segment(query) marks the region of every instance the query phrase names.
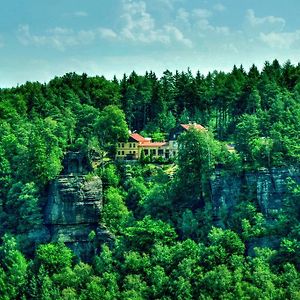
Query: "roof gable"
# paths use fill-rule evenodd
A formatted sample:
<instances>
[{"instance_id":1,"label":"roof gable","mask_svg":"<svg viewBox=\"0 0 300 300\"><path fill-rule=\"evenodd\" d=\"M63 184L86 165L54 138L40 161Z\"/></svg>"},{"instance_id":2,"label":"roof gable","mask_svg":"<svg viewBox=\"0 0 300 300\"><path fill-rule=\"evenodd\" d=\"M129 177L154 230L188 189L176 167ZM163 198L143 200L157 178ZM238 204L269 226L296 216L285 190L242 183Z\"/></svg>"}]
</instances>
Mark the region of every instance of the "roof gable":
<instances>
[{"instance_id":1,"label":"roof gable","mask_svg":"<svg viewBox=\"0 0 300 300\"><path fill-rule=\"evenodd\" d=\"M141 143L145 142L147 142L149 141L142 136L137 133L133 133L129 135L131 136L130 137L136 141L139 142L143 142Z\"/></svg>"},{"instance_id":2,"label":"roof gable","mask_svg":"<svg viewBox=\"0 0 300 300\"><path fill-rule=\"evenodd\" d=\"M206 130L202 125L195 123L193 124L181 124L179 125L185 129L185 130L189 130L191 128L195 128L197 130Z\"/></svg>"}]
</instances>

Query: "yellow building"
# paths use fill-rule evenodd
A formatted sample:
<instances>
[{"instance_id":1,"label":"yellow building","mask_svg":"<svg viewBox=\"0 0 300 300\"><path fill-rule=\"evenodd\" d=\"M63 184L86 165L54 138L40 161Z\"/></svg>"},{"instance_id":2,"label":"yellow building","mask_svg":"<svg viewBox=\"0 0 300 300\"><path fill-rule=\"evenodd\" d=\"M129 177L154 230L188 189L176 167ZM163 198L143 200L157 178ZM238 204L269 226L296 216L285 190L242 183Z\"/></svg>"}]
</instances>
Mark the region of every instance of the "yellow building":
<instances>
[{"instance_id":1,"label":"yellow building","mask_svg":"<svg viewBox=\"0 0 300 300\"><path fill-rule=\"evenodd\" d=\"M178 144L177 139L180 134L185 131L191 128L195 128L197 130L207 130L202 126L193 122L193 124L181 124L172 130L170 134L168 142L152 142L150 138L145 138L137 133L132 133L129 138L127 142L119 142L117 146L117 150L116 159L131 160L136 160L140 159L143 150L145 156L150 156L154 158L158 158L161 157L167 159L177 156L178 152Z\"/></svg>"},{"instance_id":2,"label":"yellow building","mask_svg":"<svg viewBox=\"0 0 300 300\"><path fill-rule=\"evenodd\" d=\"M117 151L116 158L119 159L137 160L140 156L140 152L139 146L143 141L147 140L135 132L134 134L131 134L127 142L119 142L117 146Z\"/></svg>"},{"instance_id":3,"label":"yellow building","mask_svg":"<svg viewBox=\"0 0 300 300\"><path fill-rule=\"evenodd\" d=\"M145 138L140 135L136 133L132 133L127 142L119 142L117 146L117 152L116 157L117 159L136 160L141 157L141 152L143 151L145 156L157 157L161 157L165 158L166 148L167 142L152 142L150 138Z\"/></svg>"}]
</instances>

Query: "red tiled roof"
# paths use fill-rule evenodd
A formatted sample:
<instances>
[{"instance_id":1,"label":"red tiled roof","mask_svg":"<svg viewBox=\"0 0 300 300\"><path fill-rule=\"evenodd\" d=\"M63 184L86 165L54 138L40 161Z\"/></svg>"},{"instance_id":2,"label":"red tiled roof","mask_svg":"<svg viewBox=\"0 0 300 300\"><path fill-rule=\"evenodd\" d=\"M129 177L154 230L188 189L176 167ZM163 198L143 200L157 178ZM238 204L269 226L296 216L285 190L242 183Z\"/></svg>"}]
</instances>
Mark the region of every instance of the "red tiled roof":
<instances>
[{"instance_id":1,"label":"red tiled roof","mask_svg":"<svg viewBox=\"0 0 300 300\"><path fill-rule=\"evenodd\" d=\"M133 133L129 135L131 136L130 137L139 142L145 143L143 142L150 142L142 136L137 133Z\"/></svg>"},{"instance_id":2,"label":"red tiled roof","mask_svg":"<svg viewBox=\"0 0 300 300\"><path fill-rule=\"evenodd\" d=\"M190 128L194 128L198 130L206 130L202 125L198 124L194 123L196 124L180 124L184 129L189 130Z\"/></svg>"},{"instance_id":3,"label":"red tiled roof","mask_svg":"<svg viewBox=\"0 0 300 300\"><path fill-rule=\"evenodd\" d=\"M160 147L166 145L166 142L145 142L140 145L142 147Z\"/></svg>"}]
</instances>

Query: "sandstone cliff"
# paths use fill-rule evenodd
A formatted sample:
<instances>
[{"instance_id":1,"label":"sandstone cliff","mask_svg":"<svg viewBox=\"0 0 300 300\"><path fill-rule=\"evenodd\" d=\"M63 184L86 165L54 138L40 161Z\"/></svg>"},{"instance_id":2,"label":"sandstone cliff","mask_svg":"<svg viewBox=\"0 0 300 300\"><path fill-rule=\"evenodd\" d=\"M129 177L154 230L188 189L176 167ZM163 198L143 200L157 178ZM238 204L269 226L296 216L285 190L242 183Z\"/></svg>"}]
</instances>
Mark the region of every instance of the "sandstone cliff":
<instances>
[{"instance_id":1,"label":"sandstone cliff","mask_svg":"<svg viewBox=\"0 0 300 300\"><path fill-rule=\"evenodd\" d=\"M235 206L244 200L252 199L252 201L257 203L258 209L265 216L268 227L276 224L276 216L283 207L285 198L289 195L288 182L290 178L300 184L300 169L293 167L282 167L280 168L263 169L258 171L249 172L239 175L233 175L229 173L223 172L221 170L217 171L211 179L211 198L213 206L215 225L226 228L224 221L230 219ZM254 247L262 247L279 248L280 239L275 235L266 234L268 235L254 238L248 242L247 248L248 254L253 255L253 251Z\"/></svg>"},{"instance_id":2,"label":"sandstone cliff","mask_svg":"<svg viewBox=\"0 0 300 300\"><path fill-rule=\"evenodd\" d=\"M104 228L100 224L101 214L103 205L102 182L100 178L96 176L91 176L87 173L92 169L87 160L81 153L71 152L66 155L64 162L64 169L61 175L50 184L47 204L44 211L44 222L49 231L48 238L49 241L61 241L65 243L81 258L88 260L102 242L112 242L112 235ZM244 199L254 199L257 203L261 211L270 222L272 222L272 216L282 208L283 200L289 192L287 186L288 177L300 182L300 169L291 167L280 168L265 169L254 172L249 172L239 175L235 175L221 170L217 170L212 177L210 182L211 188L211 197L215 222L217 226L225 227L223 220L230 217L234 207ZM276 246L276 237L266 237L261 239L257 239L250 247L259 246Z\"/></svg>"},{"instance_id":3,"label":"sandstone cliff","mask_svg":"<svg viewBox=\"0 0 300 300\"><path fill-rule=\"evenodd\" d=\"M229 214L235 205L236 205L245 197L251 197L256 200L263 214L268 217L275 213L282 207L283 201L289 192L287 185L288 177L300 183L300 169L293 167L283 167L279 168L264 169L257 171L249 172L239 175L233 175L220 170L215 172L211 179L211 190L214 214L217 219L221 219L221 214Z\"/></svg>"},{"instance_id":4,"label":"sandstone cliff","mask_svg":"<svg viewBox=\"0 0 300 300\"><path fill-rule=\"evenodd\" d=\"M88 171L90 167L84 157L79 153L70 152L66 156L64 163L65 168L61 175L50 184L47 204L44 211L44 221L49 230L51 241L61 241L74 250L75 254L81 258L86 259L97 250L96 247L104 241L108 241L111 237L108 231L100 226L100 220L103 203L102 192L102 182L99 177L87 175Z\"/></svg>"}]
</instances>

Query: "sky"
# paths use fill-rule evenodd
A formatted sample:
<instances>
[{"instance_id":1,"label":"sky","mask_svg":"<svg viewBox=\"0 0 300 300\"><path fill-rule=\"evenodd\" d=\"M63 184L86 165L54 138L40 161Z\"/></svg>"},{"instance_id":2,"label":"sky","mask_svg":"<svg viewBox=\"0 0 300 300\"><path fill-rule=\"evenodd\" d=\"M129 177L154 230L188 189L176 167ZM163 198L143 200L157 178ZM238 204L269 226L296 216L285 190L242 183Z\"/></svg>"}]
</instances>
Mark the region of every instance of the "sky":
<instances>
[{"instance_id":1,"label":"sky","mask_svg":"<svg viewBox=\"0 0 300 300\"><path fill-rule=\"evenodd\" d=\"M165 70L176 71L186 71L189 67L194 73L198 70L203 74L215 70L230 71L234 65L243 65L246 70L254 63L261 68L266 60L271 61L276 58L282 63L288 60L295 64L299 63L300 52L300 0L294 0L132 0L20 0L16 1L0 0L0 88L14 86L30 81L46 82L56 76L61 76L68 72L85 73L89 75L103 75L110 80L115 75L121 79L124 73L130 74L134 69L139 75L151 70L161 76Z\"/></svg>"}]
</instances>

